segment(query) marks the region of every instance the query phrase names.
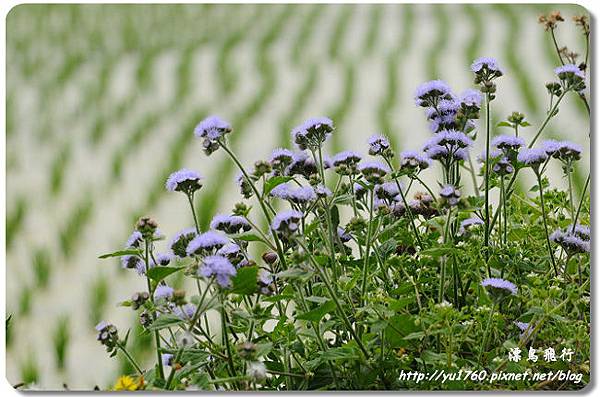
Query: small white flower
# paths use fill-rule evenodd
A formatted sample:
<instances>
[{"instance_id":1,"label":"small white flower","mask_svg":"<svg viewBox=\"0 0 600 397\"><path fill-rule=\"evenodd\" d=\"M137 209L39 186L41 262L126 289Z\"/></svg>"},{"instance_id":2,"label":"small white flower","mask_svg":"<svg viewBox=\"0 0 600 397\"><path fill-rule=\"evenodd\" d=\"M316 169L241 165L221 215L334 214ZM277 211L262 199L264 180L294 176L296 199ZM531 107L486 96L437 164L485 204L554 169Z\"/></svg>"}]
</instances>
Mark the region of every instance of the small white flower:
<instances>
[{"instance_id":1,"label":"small white flower","mask_svg":"<svg viewBox=\"0 0 600 397\"><path fill-rule=\"evenodd\" d=\"M266 367L264 363L262 362L250 362L247 369L247 375L253 379L255 381L259 381L259 382L265 379L266 377Z\"/></svg>"}]
</instances>

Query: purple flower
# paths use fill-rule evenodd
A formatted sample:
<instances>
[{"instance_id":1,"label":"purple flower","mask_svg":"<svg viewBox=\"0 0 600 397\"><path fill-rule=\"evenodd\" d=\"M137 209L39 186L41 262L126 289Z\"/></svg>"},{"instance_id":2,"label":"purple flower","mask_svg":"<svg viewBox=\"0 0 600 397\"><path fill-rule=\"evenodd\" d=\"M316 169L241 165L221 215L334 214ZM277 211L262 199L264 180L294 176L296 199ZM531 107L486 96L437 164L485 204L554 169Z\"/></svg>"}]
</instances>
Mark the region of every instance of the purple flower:
<instances>
[{"instance_id":1,"label":"purple flower","mask_svg":"<svg viewBox=\"0 0 600 397\"><path fill-rule=\"evenodd\" d=\"M303 217L303 215L300 211L294 210L286 210L276 214L276 215L272 222L272 230L280 234L286 235L290 235L297 231L299 227L299 223Z\"/></svg>"},{"instance_id":2,"label":"purple flower","mask_svg":"<svg viewBox=\"0 0 600 397\"><path fill-rule=\"evenodd\" d=\"M380 162L376 161L364 161L359 164L358 168L360 172L364 175L367 180L372 183L376 183L391 171L388 166Z\"/></svg>"},{"instance_id":3,"label":"purple flower","mask_svg":"<svg viewBox=\"0 0 600 397\"><path fill-rule=\"evenodd\" d=\"M217 214L213 218L210 224L210 228L217 230L222 231L228 234L236 234L242 231L247 232L252 228L248 222L244 217L235 215Z\"/></svg>"},{"instance_id":4,"label":"purple flower","mask_svg":"<svg viewBox=\"0 0 600 397\"><path fill-rule=\"evenodd\" d=\"M234 243L228 243L218 250L215 254L226 257L232 264L238 267L244 265L247 261L243 251L239 245Z\"/></svg>"},{"instance_id":5,"label":"purple flower","mask_svg":"<svg viewBox=\"0 0 600 397\"><path fill-rule=\"evenodd\" d=\"M506 280L499 278L486 278L481 282L481 286L488 288L488 290L498 292L503 292L508 294L517 295L517 287L512 283Z\"/></svg>"},{"instance_id":6,"label":"purple flower","mask_svg":"<svg viewBox=\"0 0 600 397\"><path fill-rule=\"evenodd\" d=\"M435 145L445 146L450 148L452 147L465 148L469 146L473 145L473 141L465 134L462 132L454 130L442 130L431 139L430 142Z\"/></svg>"},{"instance_id":7,"label":"purple flower","mask_svg":"<svg viewBox=\"0 0 600 397\"><path fill-rule=\"evenodd\" d=\"M460 102L466 106L479 109L481 105L482 97L480 91L473 89L467 89L461 94L460 98Z\"/></svg>"},{"instance_id":8,"label":"purple flower","mask_svg":"<svg viewBox=\"0 0 600 397\"><path fill-rule=\"evenodd\" d=\"M426 156L415 151L405 151L401 153L401 168L408 171L413 172L417 170L422 170L428 168L431 164L430 158Z\"/></svg>"},{"instance_id":9,"label":"purple flower","mask_svg":"<svg viewBox=\"0 0 600 397\"><path fill-rule=\"evenodd\" d=\"M449 205L453 206L457 205L460 200L461 194L460 190L458 190L455 186L448 184L443 186L439 193L442 198L446 199Z\"/></svg>"},{"instance_id":10,"label":"purple flower","mask_svg":"<svg viewBox=\"0 0 600 397\"><path fill-rule=\"evenodd\" d=\"M166 182L166 189L169 191L177 191L189 194L193 193L202 187L202 183L201 180L203 179L201 175L195 171L184 168L173 173L169 176Z\"/></svg>"},{"instance_id":11,"label":"purple flower","mask_svg":"<svg viewBox=\"0 0 600 397\"><path fill-rule=\"evenodd\" d=\"M128 248L140 248L143 241L143 237L141 233L142 232L140 232L136 230L131 234L126 243L125 247Z\"/></svg>"},{"instance_id":12,"label":"purple flower","mask_svg":"<svg viewBox=\"0 0 600 397\"><path fill-rule=\"evenodd\" d=\"M350 234L346 232L347 231L343 228L339 226L338 225L337 232L338 237L342 243L344 243L349 242L352 238Z\"/></svg>"},{"instance_id":13,"label":"purple flower","mask_svg":"<svg viewBox=\"0 0 600 397\"><path fill-rule=\"evenodd\" d=\"M160 285L156 287L154 294L154 299L156 300L167 299L171 299L173 296L174 289L172 287L165 285Z\"/></svg>"},{"instance_id":14,"label":"purple flower","mask_svg":"<svg viewBox=\"0 0 600 397\"><path fill-rule=\"evenodd\" d=\"M506 175L510 174L514 172L514 168L510 161L505 157L501 157L494 165L493 168L493 172L497 173L499 175Z\"/></svg>"},{"instance_id":15,"label":"purple flower","mask_svg":"<svg viewBox=\"0 0 600 397\"><path fill-rule=\"evenodd\" d=\"M144 263L139 256L135 255L125 255L120 257L121 265L122 269L136 269L139 274L139 270L145 268Z\"/></svg>"},{"instance_id":16,"label":"purple flower","mask_svg":"<svg viewBox=\"0 0 600 397\"><path fill-rule=\"evenodd\" d=\"M475 217L471 217L464 220L460 223L459 234L462 235L466 234L469 229L473 227L482 225L485 223L480 219Z\"/></svg>"},{"instance_id":17,"label":"purple flower","mask_svg":"<svg viewBox=\"0 0 600 397\"><path fill-rule=\"evenodd\" d=\"M194 134L198 137L203 139L203 148L206 154L209 155L219 148L219 139L223 137L226 134L231 132L232 128L230 124L217 116L212 115L206 118L197 125L194 130Z\"/></svg>"},{"instance_id":18,"label":"purple flower","mask_svg":"<svg viewBox=\"0 0 600 397\"><path fill-rule=\"evenodd\" d=\"M197 235L196 229L192 227L181 230L172 239L170 243L170 248L173 253L179 257L183 258L187 257L187 247L190 241L192 241Z\"/></svg>"},{"instance_id":19,"label":"purple flower","mask_svg":"<svg viewBox=\"0 0 600 397\"><path fill-rule=\"evenodd\" d=\"M191 320L194 316L196 312L197 308L197 306L192 303L187 303L186 305L180 306L173 305L172 309L171 309L173 313L174 314L183 320Z\"/></svg>"},{"instance_id":20,"label":"purple flower","mask_svg":"<svg viewBox=\"0 0 600 397\"><path fill-rule=\"evenodd\" d=\"M555 74L562 80L566 80L570 78L577 77L582 80L585 79L585 75L582 70L580 70L578 66L573 64L565 64L554 69Z\"/></svg>"},{"instance_id":21,"label":"purple flower","mask_svg":"<svg viewBox=\"0 0 600 397\"><path fill-rule=\"evenodd\" d=\"M331 190L325 186L321 184L319 184L314 188L315 194L316 192L317 197L322 198L330 197L332 194Z\"/></svg>"},{"instance_id":22,"label":"purple flower","mask_svg":"<svg viewBox=\"0 0 600 397\"><path fill-rule=\"evenodd\" d=\"M377 155L382 155L386 153L390 148L390 142L386 137L382 135L374 134L368 139L369 149L369 154L374 156Z\"/></svg>"},{"instance_id":23,"label":"purple flower","mask_svg":"<svg viewBox=\"0 0 600 397\"><path fill-rule=\"evenodd\" d=\"M418 86L415 93L415 101L417 106L428 107L432 106L442 99L448 99L452 96L450 87L444 82L440 80L433 80L424 83Z\"/></svg>"},{"instance_id":24,"label":"purple flower","mask_svg":"<svg viewBox=\"0 0 600 397\"><path fill-rule=\"evenodd\" d=\"M530 337L535 327L534 328L533 324L517 321L513 322L522 332L520 336L522 339L526 339Z\"/></svg>"},{"instance_id":25,"label":"purple flower","mask_svg":"<svg viewBox=\"0 0 600 397\"><path fill-rule=\"evenodd\" d=\"M102 320L95 326L95 330L99 332L103 331L104 330L110 326L113 325L108 322L103 320Z\"/></svg>"},{"instance_id":26,"label":"purple flower","mask_svg":"<svg viewBox=\"0 0 600 397\"><path fill-rule=\"evenodd\" d=\"M169 252L165 252L167 253L160 253L156 255L156 263L153 265L168 266L171 261L173 258L173 254Z\"/></svg>"},{"instance_id":27,"label":"purple flower","mask_svg":"<svg viewBox=\"0 0 600 397\"><path fill-rule=\"evenodd\" d=\"M296 175L301 175L308 179L312 175L317 174L318 169L313 159L309 157L307 153L303 152L295 152L293 155L291 164L287 167L285 171L285 175L291 176Z\"/></svg>"},{"instance_id":28,"label":"purple flower","mask_svg":"<svg viewBox=\"0 0 600 397\"><path fill-rule=\"evenodd\" d=\"M283 167L284 168L289 165L292 161L293 157L293 153L291 150L283 148L278 148L273 150L269 161L273 168L279 168Z\"/></svg>"},{"instance_id":29,"label":"purple flower","mask_svg":"<svg viewBox=\"0 0 600 397\"><path fill-rule=\"evenodd\" d=\"M394 182L388 182L375 186L375 193L377 198L381 200L386 200L390 202L395 201L399 199L400 191L397 184Z\"/></svg>"},{"instance_id":30,"label":"purple flower","mask_svg":"<svg viewBox=\"0 0 600 397\"><path fill-rule=\"evenodd\" d=\"M543 149L537 148L524 148L518 155L517 160L527 166L537 167L541 164L546 161L548 157L546 153Z\"/></svg>"},{"instance_id":31,"label":"purple flower","mask_svg":"<svg viewBox=\"0 0 600 397\"><path fill-rule=\"evenodd\" d=\"M526 144L523 138L510 135L499 135L492 140L492 145L499 149L504 151L505 153L511 151L517 151Z\"/></svg>"},{"instance_id":32,"label":"purple flower","mask_svg":"<svg viewBox=\"0 0 600 397\"><path fill-rule=\"evenodd\" d=\"M471 66L472 73L480 74L486 70L493 73L498 75L498 77L504 74L496 59L489 57L480 57L473 62Z\"/></svg>"},{"instance_id":33,"label":"purple flower","mask_svg":"<svg viewBox=\"0 0 600 397\"><path fill-rule=\"evenodd\" d=\"M333 158L333 165L338 166L342 164L347 165L357 164L361 161L362 157L359 153L352 151L344 151L336 154Z\"/></svg>"},{"instance_id":34,"label":"purple flower","mask_svg":"<svg viewBox=\"0 0 600 397\"><path fill-rule=\"evenodd\" d=\"M237 272L235 268L226 257L218 255L211 255L203 258L203 266L199 270L199 275L206 277L214 277L219 285L224 288L231 286L231 277L235 276Z\"/></svg>"},{"instance_id":35,"label":"purple flower","mask_svg":"<svg viewBox=\"0 0 600 397\"><path fill-rule=\"evenodd\" d=\"M583 152L583 148L579 145L575 143L567 141L545 140L547 141L542 142L542 147L546 154L562 161L575 161L581 159L581 153Z\"/></svg>"},{"instance_id":36,"label":"purple flower","mask_svg":"<svg viewBox=\"0 0 600 397\"><path fill-rule=\"evenodd\" d=\"M171 366L173 363L173 358L174 358L173 354L166 353L162 353L164 354L161 354L161 360L163 365L166 366Z\"/></svg>"},{"instance_id":37,"label":"purple flower","mask_svg":"<svg viewBox=\"0 0 600 397\"><path fill-rule=\"evenodd\" d=\"M573 255L579 253L588 253L591 251L590 234L589 228L582 226L576 226L574 232L572 226L569 226L566 231L559 229L555 230L550 236L550 240L559 245L570 255Z\"/></svg>"},{"instance_id":38,"label":"purple flower","mask_svg":"<svg viewBox=\"0 0 600 397\"><path fill-rule=\"evenodd\" d=\"M317 200L317 195L314 189L310 186L303 186L295 188L290 185L290 184L286 183L277 186L271 190L270 194L275 197L297 204L303 204Z\"/></svg>"},{"instance_id":39,"label":"purple flower","mask_svg":"<svg viewBox=\"0 0 600 397\"><path fill-rule=\"evenodd\" d=\"M326 117L318 117L314 118L310 118L300 125L294 128L291 133L294 142L302 151L308 148L315 149L322 145L334 129L333 121Z\"/></svg>"},{"instance_id":40,"label":"purple flower","mask_svg":"<svg viewBox=\"0 0 600 397\"><path fill-rule=\"evenodd\" d=\"M186 251L188 256L196 255L201 254L205 254L219 249L229 242L227 238L220 233L215 231L211 230L196 236L193 240L190 241L187 247Z\"/></svg>"}]
</instances>

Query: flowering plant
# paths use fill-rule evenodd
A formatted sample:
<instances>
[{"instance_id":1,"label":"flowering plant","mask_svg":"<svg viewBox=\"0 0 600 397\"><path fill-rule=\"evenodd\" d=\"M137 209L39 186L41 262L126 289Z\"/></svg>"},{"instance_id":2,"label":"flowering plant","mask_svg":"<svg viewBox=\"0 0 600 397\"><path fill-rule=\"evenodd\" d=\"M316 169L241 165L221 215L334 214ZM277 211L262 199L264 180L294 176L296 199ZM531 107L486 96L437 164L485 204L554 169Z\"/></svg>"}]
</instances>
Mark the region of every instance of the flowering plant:
<instances>
[{"instance_id":1,"label":"flowering plant","mask_svg":"<svg viewBox=\"0 0 600 397\"><path fill-rule=\"evenodd\" d=\"M400 377L402 371L458 370L527 371L532 363L503 359L508 348L542 349L547 344L576 347L575 358L568 368L586 374L582 385L547 384L553 388L577 388L589 381L589 260L590 244L588 180L577 202L570 179L584 149L572 142L540 141L545 128L558 113L559 105L571 93L585 101L585 65L564 64L555 70L555 80L547 85L550 104L546 118L528 142L518 132L529 125L518 111L497 126L512 128L511 134L494 134L490 119L497 86L509 73L493 57L476 59L471 66L475 86L457 96L446 82L435 80L419 85L414 100L430 122L432 136L422 148L398 153L384 135L372 135L365 150L369 156L347 150L329 157L326 152L328 138L337 132L333 121L325 117L311 118L291 131L295 150L275 149L268 160L257 161L251 171L241 164L226 140L235 131L228 122L214 115L200 122L194 131L207 155L225 152L241 171L237 180L243 199L228 213L214 216L208 230L201 230L193 202L202 193L203 177L196 171L184 169L174 172L166 182L167 191L183 194L190 209L190 225L172 237L163 253L157 250L163 237L155 220L141 217L124 249L102 257L120 257L123 268L133 269L147 281L147 290L138 292L122 304L135 310L145 331L153 337L154 364L146 370L127 349L127 337L108 321L97 324L98 339L112 356L123 353L142 382L129 381L136 388L175 390L198 388L207 390L424 389L516 388L518 384L499 381L495 384L471 383L465 379L446 383L418 382ZM559 162L569 183L568 194L550 185L546 172L550 163ZM537 185L528 193L519 188L519 176L532 171ZM477 139L486 144L477 170L471 151ZM429 186L422 176L431 170L442 171L438 186ZM181 278L193 280L194 290L174 286ZM556 369L555 362L536 366ZM535 387L534 380L519 388Z\"/></svg>"}]
</instances>

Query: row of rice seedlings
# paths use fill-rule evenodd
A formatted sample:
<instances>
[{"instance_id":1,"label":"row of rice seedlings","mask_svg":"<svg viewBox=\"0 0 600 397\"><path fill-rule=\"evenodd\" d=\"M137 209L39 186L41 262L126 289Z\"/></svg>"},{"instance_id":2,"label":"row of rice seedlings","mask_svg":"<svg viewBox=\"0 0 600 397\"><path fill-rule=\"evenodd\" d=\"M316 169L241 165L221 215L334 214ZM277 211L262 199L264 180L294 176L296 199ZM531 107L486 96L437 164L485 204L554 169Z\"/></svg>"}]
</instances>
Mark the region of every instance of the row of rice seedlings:
<instances>
[{"instance_id":1,"label":"row of rice seedlings","mask_svg":"<svg viewBox=\"0 0 600 397\"><path fill-rule=\"evenodd\" d=\"M440 64L444 51L448 46L448 41L450 30L450 25L446 6L438 5L433 5L431 8L435 18L435 24L437 31L436 38L429 48L425 59L426 69L426 75L428 79L441 79L442 77L440 69Z\"/></svg>"},{"instance_id":2,"label":"row of rice seedlings","mask_svg":"<svg viewBox=\"0 0 600 397\"><path fill-rule=\"evenodd\" d=\"M365 37L364 43L362 48L362 57L364 58L370 56L373 52L377 43L380 31L381 19L383 14L384 6L380 5L371 5L369 11L369 26L368 31Z\"/></svg>"},{"instance_id":3,"label":"row of rice seedlings","mask_svg":"<svg viewBox=\"0 0 600 397\"><path fill-rule=\"evenodd\" d=\"M71 338L70 329L70 321L69 316L65 314L60 316L57 320L52 334L55 362L57 369L61 371L65 369L69 343Z\"/></svg>"},{"instance_id":4,"label":"row of rice seedlings","mask_svg":"<svg viewBox=\"0 0 600 397\"><path fill-rule=\"evenodd\" d=\"M59 243L61 252L66 258L70 257L78 243L83 236L84 229L93 214L94 203L90 192L84 194L84 197L75 205L73 210L69 215L59 235Z\"/></svg>"},{"instance_id":5,"label":"row of rice seedlings","mask_svg":"<svg viewBox=\"0 0 600 397\"><path fill-rule=\"evenodd\" d=\"M402 26L401 34L398 38L398 46L386 57L386 70L387 78L385 86L386 90L384 95L381 99L377 109L379 130L387 136L393 146L398 148L398 141L397 136L401 136L402 132L397 125L392 124L392 115L395 109L402 82L398 76L401 69L404 54L409 53L413 41L414 31L414 20L415 18L413 6L407 4L399 8L402 12L400 25Z\"/></svg>"},{"instance_id":6,"label":"row of rice seedlings","mask_svg":"<svg viewBox=\"0 0 600 397\"><path fill-rule=\"evenodd\" d=\"M14 208L6 213L6 245L8 252L19 233L23 228L29 206L28 202L23 196L14 199Z\"/></svg>"},{"instance_id":7,"label":"row of rice seedlings","mask_svg":"<svg viewBox=\"0 0 600 397\"><path fill-rule=\"evenodd\" d=\"M263 106L271 96L276 86L276 80L274 67L270 58L269 49L276 39L281 36L283 29L288 26L289 18L293 16L293 7L290 5L285 5L280 12L272 16L273 23L268 28L265 34L260 38L257 50L255 56L255 60L260 76L261 84L257 92L234 118L232 124L236 126L248 124L250 120L256 116ZM201 200L198 212L201 227L206 228L217 208L219 201L215 199L222 194L225 184L221 183L208 186ZM231 179L234 167L231 161L221 161L218 167L217 173L222 181ZM244 138L243 134L232 134L230 141L231 146L235 147L237 142Z\"/></svg>"},{"instance_id":8,"label":"row of rice seedlings","mask_svg":"<svg viewBox=\"0 0 600 397\"><path fill-rule=\"evenodd\" d=\"M315 30L314 26L319 26L319 21L324 14L321 4L312 4L303 18L300 26L298 35L295 40L291 48L291 57L293 65L300 65L305 63L310 59L308 58L306 48L314 34ZM301 7L303 8L308 7L308 5Z\"/></svg>"},{"instance_id":9,"label":"row of rice seedlings","mask_svg":"<svg viewBox=\"0 0 600 397\"><path fill-rule=\"evenodd\" d=\"M108 304L108 300L110 292L110 286L108 280L104 274L97 274L95 278L92 280L88 292L89 318L88 318L90 327L92 327L99 323L103 318Z\"/></svg>"},{"instance_id":10,"label":"row of rice seedlings","mask_svg":"<svg viewBox=\"0 0 600 397\"><path fill-rule=\"evenodd\" d=\"M337 60L340 56L345 36L356 8L355 6L351 5L331 5L340 11L337 13L337 17L334 23L334 29L328 45L328 55L330 59Z\"/></svg>"}]
</instances>

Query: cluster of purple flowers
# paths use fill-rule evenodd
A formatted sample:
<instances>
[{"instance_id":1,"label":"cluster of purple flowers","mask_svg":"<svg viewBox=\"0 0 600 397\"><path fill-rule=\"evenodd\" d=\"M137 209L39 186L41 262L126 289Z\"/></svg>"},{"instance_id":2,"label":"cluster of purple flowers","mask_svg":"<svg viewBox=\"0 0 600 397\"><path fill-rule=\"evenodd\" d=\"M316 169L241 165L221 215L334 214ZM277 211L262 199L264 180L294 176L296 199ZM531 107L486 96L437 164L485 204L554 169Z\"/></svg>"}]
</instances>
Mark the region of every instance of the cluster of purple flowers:
<instances>
[{"instance_id":1,"label":"cluster of purple flowers","mask_svg":"<svg viewBox=\"0 0 600 397\"><path fill-rule=\"evenodd\" d=\"M391 146L389 140L385 136L377 134L373 134L368 140L369 150L369 154L374 156L376 155L380 155L385 157L386 155L391 154Z\"/></svg>"},{"instance_id":2,"label":"cluster of purple flowers","mask_svg":"<svg viewBox=\"0 0 600 397\"><path fill-rule=\"evenodd\" d=\"M221 287L226 288L231 286L231 277L235 276L237 272L235 268L227 258L219 255L210 255L203 258L202 263L204 264L198 269L198 274L204 277L214 277L217 282Z\"/></svg>"},{"instance_id":3,"label":"cluster of purple flowers","mask_svg":"<svg viewBox=\"0 0 600 397\"><path fill-rule=\"evenodd\" d=\"M474 217L472 217L464 220L460 223L459 232L460 235L466 235L470 229L479 226L483 225L484 223L482 219Z\"/></svg>"},{"instance_id":4,"label":"cluster of purple flowers","mask_svg":"<svg viewBox=\"0 0 600 397\"><path fill-rule=\"evenodd\" d=\"M201 121L194 129L194 134L202 140L203 149L208 156L218 149L220 145L219 141L228 133L232 132L232 128L229 123L217 116L213 115Z\"/></svg>"},{"instance_id":5,"label":"cluster of purple flowers","mask_svg":"<svg viewBox=\"0 0 600 397\"><path fill-rule=\"evenodd\" d=\"M546 153L547 155L560 160L561 161L567 163L574 161L580 160L583 149L580 145L572 142L566 141L547 140L542 143L542 148Z\"/></svg>"},{"instance_id":6,"label":"cluster of purple flowers","mask_svg":"<svg viewBox=\"0 0 600 397\"><path fill-rule=\"evenodd\" d=\"M509 281L499 278L486 278L481 282L481 286L485 287L489 291L496 296L511 295L516 295L518 290L515 284Z\"/></svg>"},{"instance_id":7,"label":"cluster of purple flowers","mask_svg":"<svg viewBox=\"0 0 600 397\"><path fill-rule=\"evenodd\" d=\"M285 210L278 213L273 220L271 226L272 230L280 235L288 237L295 233L299 229L300 223L304 216L302 212L295 210Z\"/></svg>"},{"instance_id":8,"label":"cluster of purple flowers","mask_svg":"<svg viewBox=\"0 0 600 397\"><path fill-rule=\"evenodd\" d=\"M587 226L578 224L574 226L572 225L563 230L557 228L550 236L550 240L559 245L570 255L573 255L579 253L589 253L591 249L591 229Z\"/></svg>"},{"instance_id":9,"label":"cluster of purple flowers","mask_svg":"<svg viewBox=\"0 0 600 397\"><path fill-rule=\"evenodd\" d=\"M228 234L236 234L242 232L246 232L250 230L251 226L247 220L244 217L235 215L218 214L213 217L210 224L210 229L218 230L224 232Z\"/></svg>"},{"instance_id":10,"label":"cluster of purple flowers","mask_svg":"<svg viewBox=\"0 0 600 397\"><path fill-rule=\"evenodd\" d=\"M292 130L292 137L293 141L301 151L306 149L317 150L326 140L333 131L334 127L332 120L326 117L317 117L315 118L310 118L303 123Z\"/></svg>"},{"instance_id":11,"label":"cluster of purple flowers","mask_svg":"<svg viewBox=\"0 0 600 397\"><path fill-rule=\"evenodd\" d=\"M473 144L472 140L467 135L462 132L454 130L445 130L439 132L425 143L423 150L430 159L446 162L449 160L457 161L467 159L468 154L466 148Z\"/></svg>"},{"instance_id":12,"label":"cluster of purple flowers","mask_svg":"<svg viewBox=\"0 0 600 397\"><path fill-rule=\"evenodd\" d=\"M188 244L186 250L187 256L201 255L205 255L216 252L219 249L226 245L229 241L226 237L217 231L209 230L193 238Z\"/></svg>"},{"instance_id":13,"label":"cluster of purple flowers","mask_svg":"<svg viewBox=\"0 0 600 397\"><path fill-rule=\"evenodd\" d=\"M357 173L357 164L362 160L362 156L356 152L350 151L344 151L335 155L332 160L333 165L337 173L343 175L352 175Z\"/></svg>"},{"instance_id":14,"label":"cluster of purple flowers","mask_svg":"<svg viewBox=\"0 0 600 397\"><path fill-rule=\"evenodd\" d=\"M202 187L202 176L195 171L184 168L171 174L168 178L166 182L166 186L167 190L172 191L177 191L189 194L193 193Z\"/></svg>"},{"instance_id":15,"label":"cluster of purple flowers","mask_svg":"<svg viewBox=\"0 0 600 397\"><path fill-rule=\"evenodd\" d=\"M314 201L318 198L314 188L310 186L306 186L294 187L287 183L276 186L270 193L274 197L276 197L288 201L295 204L301 205L309 203Z\"/></svg>"}]
</instances>

